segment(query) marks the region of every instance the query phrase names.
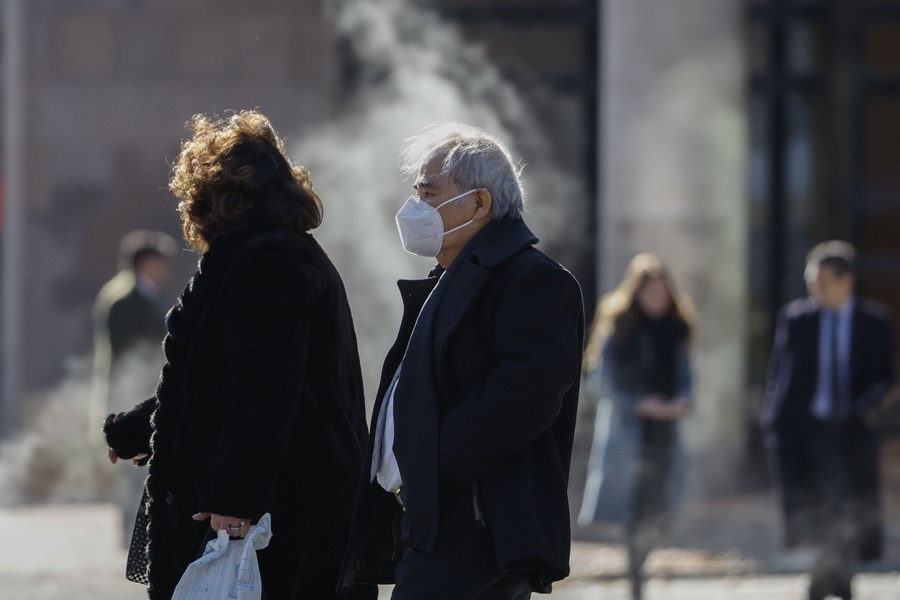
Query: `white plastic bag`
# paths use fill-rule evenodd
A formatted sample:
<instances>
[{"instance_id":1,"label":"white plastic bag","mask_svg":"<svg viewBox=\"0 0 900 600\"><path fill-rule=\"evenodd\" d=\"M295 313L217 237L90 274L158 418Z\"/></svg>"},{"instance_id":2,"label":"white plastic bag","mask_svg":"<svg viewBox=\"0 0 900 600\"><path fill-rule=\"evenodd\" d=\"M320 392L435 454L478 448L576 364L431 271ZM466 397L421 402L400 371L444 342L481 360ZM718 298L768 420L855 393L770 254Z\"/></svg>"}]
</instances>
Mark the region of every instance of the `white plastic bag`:
<instances>
[{"instance_id":1,"label":"white plastic bag","mask_svg":"<svg viewBox=\"0 0 900 600\"><path fill-rule=\"evenodd\" d=\"M261 600L262 586L256 551L264 548L268 545L271 535L271 516L267 513L251 529L244 539L230 540L226 531L219 531L216 539L209 541L202 556L187 567L174 592L171 600Z\"/></svg>"}]
</instances>

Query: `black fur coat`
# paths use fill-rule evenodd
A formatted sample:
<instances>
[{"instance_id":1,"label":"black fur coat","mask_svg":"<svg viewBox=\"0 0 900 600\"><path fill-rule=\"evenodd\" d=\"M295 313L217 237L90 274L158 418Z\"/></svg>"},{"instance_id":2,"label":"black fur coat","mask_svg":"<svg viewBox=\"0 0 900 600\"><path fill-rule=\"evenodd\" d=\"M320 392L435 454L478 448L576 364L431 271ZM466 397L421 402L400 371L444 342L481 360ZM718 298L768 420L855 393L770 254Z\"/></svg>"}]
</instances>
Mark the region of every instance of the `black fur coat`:
<instances>
[{"instance_id":1,"label":"black fur coat","mask_svg":"<svg viewBox=\"0 0 900 600\"><path fill-rule=\"evenodd\" d=\"M366 444L365 408L355 334L343 283L327 256L310 235L257 227L217 236L200 260L199 269L167 317L166 360L155 396L106 424L108 444L123 458L150 451L147 508L150 518L149 573L151 599L169 599L186 566L197 557L210 524L191 520L195 512L206 512L257 519L267 511L272 515L273 536L269 547L258 553L266 599L333 598L349 525L354 487Z\"/></svg>"}]
</instances>

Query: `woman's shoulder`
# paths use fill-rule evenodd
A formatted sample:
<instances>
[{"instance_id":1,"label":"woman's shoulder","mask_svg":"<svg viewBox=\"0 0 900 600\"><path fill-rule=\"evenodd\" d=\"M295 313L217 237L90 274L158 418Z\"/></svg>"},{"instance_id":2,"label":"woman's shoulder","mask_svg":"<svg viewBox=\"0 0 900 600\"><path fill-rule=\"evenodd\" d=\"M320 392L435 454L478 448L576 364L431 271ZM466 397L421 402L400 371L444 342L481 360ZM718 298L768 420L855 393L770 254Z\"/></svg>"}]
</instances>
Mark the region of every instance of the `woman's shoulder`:
<instances>
[{"instance_id":1,"label":"woman's shoulder","mask_svg":"<svg viewBox=\"0 0 900 600\"><path fill-rule=\"evenodd\" d=\"M292 270L301 269L320 263L324 256L322 250L309 234L277 228L260 231L248 232L227 240L222 240L223 244L212 244L209 253L211 258L217 258L226 264L226 270L231 272L247 269L285 269Z\"/></svg>"},{"instance_id":2,"label":"woman's shoulder","mask_svg":"<svg viewBox=\"0 0 900 600\"><path fill-rule=\"evenodd\" d=\"M259 231L245 231L235 232L212 239L208 250L201 259L201 271L210 279L225 279L248 276L257 278L279 273L286 274L307 270L321 260L318 256L321 252L309 234L276 228Z\"/></svg>"}]
</instances>

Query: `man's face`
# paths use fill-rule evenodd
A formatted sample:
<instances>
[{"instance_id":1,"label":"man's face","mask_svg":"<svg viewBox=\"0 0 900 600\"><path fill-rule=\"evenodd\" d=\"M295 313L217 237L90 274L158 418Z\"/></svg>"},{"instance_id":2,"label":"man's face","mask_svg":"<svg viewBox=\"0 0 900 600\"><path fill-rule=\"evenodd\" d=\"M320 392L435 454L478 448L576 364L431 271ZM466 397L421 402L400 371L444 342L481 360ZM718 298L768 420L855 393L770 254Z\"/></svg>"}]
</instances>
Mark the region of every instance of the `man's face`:
<instances>
[{"instance_id":1,"label":"man's face","mask_svg":"<svg viewBox=\"0 0 900 600\"><path fill-rule=\"evenodd\" d=\"M435 152L424 162L419 171L413 186L419 199L434 207L467 190L459 190L457 185L448 177L442 173L444 154L440 152ZM474 200L475 194L469 194L438 209L443 223L444 230L448 231L472 219L475 209ZM442 246L442 250L452 247L463 247L471 235L470 228L463 228L444 237Z\"/></svg>"},{"instance_id":2,"label":"man's face","mask_svg":"<svg viewBox=\"0 0 900 600\"><path fill-rule=\"evenodd\" d=\"M842 276L838 274L834 268L828 265L820 265L806 282L810 296L826 309L835 310L841 307L852 295L854 286L854 277L851 273L847 273Z\"/></svg>"},{"instance_id":3,"label":"man's face","mask_svg":"<svg viewBox=\"0 0 900 600\"><path fill-rule=\"evenodd\" d=\"M136 270L139 274L147 277L153 281L157 286L162 287L167 283L171 275L171 265L169 260L161 256L151 255L146 257L136 266Z\"/></svg>"}]
</instances>

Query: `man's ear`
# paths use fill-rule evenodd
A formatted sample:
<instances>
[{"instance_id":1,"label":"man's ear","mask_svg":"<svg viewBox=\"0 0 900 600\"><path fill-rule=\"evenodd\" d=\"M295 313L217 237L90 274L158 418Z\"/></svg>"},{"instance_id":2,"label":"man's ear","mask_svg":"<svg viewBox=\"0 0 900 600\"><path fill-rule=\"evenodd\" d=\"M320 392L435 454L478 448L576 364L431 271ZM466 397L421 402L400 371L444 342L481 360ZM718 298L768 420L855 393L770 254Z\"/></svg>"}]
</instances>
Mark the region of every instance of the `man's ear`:
<instances>
[{"instance_id":1,"label":"man's ear","mask_svg":"<svg viewBox=\"0 0 900 600\"><path fill-rule=\"evenodd\" d=\"M486 218L490 219L492 216L492 194L485 188L478 188L475 194L475 201L476 211L472 218L473 220L477 221Z\"/></svg>"}]
</instances>

